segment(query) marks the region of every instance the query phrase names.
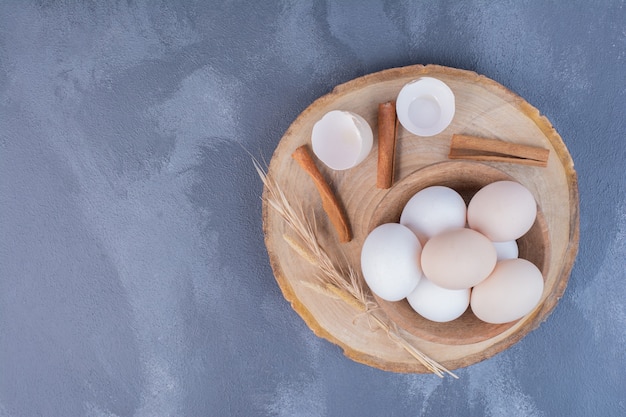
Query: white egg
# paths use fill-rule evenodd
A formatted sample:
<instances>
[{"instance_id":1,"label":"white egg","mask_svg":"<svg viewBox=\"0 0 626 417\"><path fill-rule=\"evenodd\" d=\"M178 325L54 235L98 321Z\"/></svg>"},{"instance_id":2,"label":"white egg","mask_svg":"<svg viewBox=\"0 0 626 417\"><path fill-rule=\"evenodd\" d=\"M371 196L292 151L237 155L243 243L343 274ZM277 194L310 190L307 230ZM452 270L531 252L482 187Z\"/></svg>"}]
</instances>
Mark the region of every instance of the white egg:
<instances>
[{"instance_id":1,"label":"white egg","mask_svg":"<svg viewBox=\"0 0 626 417\"><path fill-rule=\"evenodd\" d=\"M498 181L487 185L479 190L469 202L467 214L469 227L480 232L495 242L515 240L524 235L532 226L535 220L537 212L537 204L531 192L525 186L513 181Z\"/></svg>"},{"instance_id":2,"label":"white egg","mask_svg":"<svg viewBox=\"0 0 626 417\"><path fill-rule=\"evenodd\" d=\"M497 256L497 261L508 259L513 259L518 257L519 253L517 242L514 240L503 242L492 242L496 250Z\"/></svg>"},{"instance_id":3,"label":"white egg","mask_svg":"<svg viewBox=\"0 0 626 417\"><path fill-rule=\"evenodd\" d=\"M335 110L327 113L313 126L311 137L312 150L321 161L329 167L335 170L343 170L351 168L362 162L370 152L373 145L373 132L367 121L358 114L346 111Z\"/></svg>"},{"instance_id":4,"label":"white egg","mask_svg":"<svg viewBox=\"0 0 626 417\"><path fill-rule=\"evenodd\" d=\"M407 297L410 306L420 315L432 321L439 322L446 322L451 321L461 316L466 310L469 305L470 299L470 289L452 290L447 289L437 286L425 277L422 277L416 288Z\"/></svg>"},{"instance_id":5,"label":"white egg","mask_svg":"<svg viewBox=\"0 0 626 417\"><path fill-rule=\"evenodd\" d=\"M422 276L422 272L419 261L422 249L420 242L411 230L397 223L388 223L379 226L370 232L363 245L361 253L361 266L364 279L371 290L382 299L389 301L398 301L404 298L414 290Z\"/></svg>"},{"instance_id":6,"label":"white egg","mask_svg":"<svg viewBox=\"0 0 626 417\"><path fill-rule=\"evenodd\" d=\"M483 235L473 230L465 228L448 230L431 238L424 246L421 257L421 265L424 275L435 284L448 289L467 289L477 284L488 276L492 272L497 260L497 254L492 242Z\"/></svg>"},{"instance_id":7,"label":"white egg","mask_svg":"<svg viewBox=\"0 0 626 417\"><path fill-rule=\"evenodd\" d=\"M466 206L462 197L454 190L450 188L442 186L430 186L418 192L408 201L403 210L400 219L400 223L413 231L418 237L421 243L425 244L428 239L448 229L465 227L466 221Z\"/></svg>"},{"instance_id":8,"label":"white egg","mask_svg":"<svg viewBox=\"0 0 626 417\"><path fill-rule=\"evenodd\" d=\"M497 324L510 322L519 319L533 310L541 299L544 283L541 271L532 263L524 259L517 258L499 261L489 277L472 289L470 304L473 312L480 320L490 323Z\"/></svg>"}]
</instances>

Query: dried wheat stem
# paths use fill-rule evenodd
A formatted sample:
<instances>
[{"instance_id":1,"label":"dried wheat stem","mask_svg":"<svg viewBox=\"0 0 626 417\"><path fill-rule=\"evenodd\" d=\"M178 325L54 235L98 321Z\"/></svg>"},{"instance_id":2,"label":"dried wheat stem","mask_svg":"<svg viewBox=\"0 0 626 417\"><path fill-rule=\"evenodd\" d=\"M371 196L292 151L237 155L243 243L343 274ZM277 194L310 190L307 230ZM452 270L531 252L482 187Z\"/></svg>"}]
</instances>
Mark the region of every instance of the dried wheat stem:
<instances>
[{"instance_id":1,"label":"dried wheat stem","mask_svg":"<svg viewBox=\"0 0 626 417\"><path fill-rule=\"evenodd\" d=\"M320 245L315 232L315 217L309 222L303 212L301 207L297 210L293 208L277 183L269 179L257 161L253 159L254 166L265 187L267 195L264 200L279 214L294 233L298 239L293 238L288 234L283 234L284 239L295 252L314 266L320 270L317 276L318 284L302 281L303 285L331 298L341 300L358 311L366 313L377 325L387 333L388 337L430 371L442 378L445 372L455 378L459 378L450 371L414 347L400 332L395 325L380 317L376 311L380 307L364 292L358 272L349 266L345 270L337 267L324 248Z\"/></svg>"},{"instance_id":2,"label":"dried wheat stem","mask_svg":"<svg viewBox=\"0 0 626 417\"><path fill-rule=\"evenodd\" d=\"M298 254L305 260L309 262L312 266L317 266L317 261L313 256L310 251L303 246L289 235L287 234L283 234L284 239L294 251Z\"/></svg>"},{"instance_id":3,"label":"dried wheat stem","mask_svg":"<svg viewBox=\"0 0 626 417\"><path fill-rule=\"evenodd\" d=\"M344 290L339 288L336 286L331 284L327 284L326 287L329 291L337 296L347 304L351 306L355 309L362 312L366 312L366 305L361 302L351 295Z\"/></svg>"},{"instance_id":4,"label":"dried wheat stem","mask_svg":"<svg viewBox=\"0 0 626 417\"><path fill-rule=\"evenodd\" d=\"M325 286L317 283L313 283L308 281L300 280L300 284L320 294L336 300L341 300L341 299L338 295L334 293Z\"/></svg>"}]
</instances>

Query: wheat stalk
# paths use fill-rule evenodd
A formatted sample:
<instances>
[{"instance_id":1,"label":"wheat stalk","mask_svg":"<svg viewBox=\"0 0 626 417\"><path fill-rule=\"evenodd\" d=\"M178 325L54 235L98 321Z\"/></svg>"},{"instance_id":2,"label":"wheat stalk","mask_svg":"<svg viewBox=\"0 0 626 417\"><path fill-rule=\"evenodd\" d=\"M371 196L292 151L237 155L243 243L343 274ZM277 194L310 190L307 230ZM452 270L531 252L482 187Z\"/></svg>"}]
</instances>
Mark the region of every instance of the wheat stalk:
<instances>
[{"instance_id":1,"label":"wheat stalk","mask_svg":"<svg viewBox=\"0 0 626 417\"><path fill-rule=\"evenodd\" d=\"M381 312L379 306L366 292L361 284L359 273L349 265L343 268L338 267L318 241L315 231L315 217L311 216L312 220L308 221L301 207L297 209L293 207L280 187L276 182L269 178L257 160L253 158L254 166L265 187L266 193L264 197L267 204L278 213L280 217L284 220L297 239L288 234L282 235L285 240L294 251L318 269L319 273L315 276L319 282L315 284L304 281L302 283L309 288L331 298L341 300L359 312L364 313L379 327L385 331L390 339L417 360L430 371L442 378L446 373L457 379L456 375L423 353L409 342L402 334L400 329Z\"/></svg>"}]
</instances>

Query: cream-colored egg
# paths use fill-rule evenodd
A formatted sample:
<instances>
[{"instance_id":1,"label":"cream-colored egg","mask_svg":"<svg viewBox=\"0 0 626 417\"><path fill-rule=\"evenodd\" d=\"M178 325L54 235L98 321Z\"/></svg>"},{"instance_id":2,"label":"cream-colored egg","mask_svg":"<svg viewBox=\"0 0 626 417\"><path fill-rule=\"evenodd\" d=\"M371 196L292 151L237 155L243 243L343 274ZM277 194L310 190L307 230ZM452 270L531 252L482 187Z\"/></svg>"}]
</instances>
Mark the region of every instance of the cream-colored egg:
<instances>
[{"instance_id":1,"label":"cream-colored egg","mask_svg":"<svg viewBox=\"0 0 626 417\"><path fill-rule=\"evenodd\" d=\"M427 319L437 322L446 322L451 321L461 316L466 310L469 305L470 297L470 289L454 290L445 289L436 285L423 276L416 288L407 297L410 306L419 314Z\"/></svg>"},{"instance_id":2,"label":"cream-colored egg","mask_svg":"<svg viewBox=\"0 0 626 417\"><path fill-rule=\"evenodd\" d=\"M420 242L410 229L397 223L389 223L378 226L366 238L361 251L361 266L364 279L371 290L382 299L389 301L398 301L404 298L414 290L422 276L422 270L419 261L422 249Z\"/></svg>"},{"instance_id":3,"label":"cream-colored egg","mask_svg":"<svg viewBox=\"0 0 626 417\"><path fill-rule=\"evenodd\" d=\"M532 226L535 220L537 212L537 204L531 192L525 186L513 181L498 181L487 185L479 190L469 202L467 214L469 227L483 234L495 242L501 242L515 240L524 235Z\"/></svg>"},{"instance_id":4,"label":"cream-colored egg","mask_svg":"<svg viewBox=\"0 0 626 417\"><path fill-rule=\"evenodd\" d=\"M421 258L421 265L424 275L434 283L444 288L456 290L469 288L479 283L491 273L496 263L497 254L492 242L483 235L473 230L465 228L459 228L445 231L433 237L424 245Z\"/></svg>"},{"instance_id":5,"label":"cream-colored egg","mask_svg":"<svg viewBox=\"0 0 626 417\"><path fill-rule=\"evenodd\" d=\"M425 244L428 239L446 230L453 228L461 228L465 226L466 222L466 206L462 197L454 190L450 188L442 186L431 186L419 191L408 201L403 210L400 219L400 223L406 226L414 232L419 238L421 243Z\"/></svg>"},{"instance_id":6,"label":"cream-colored egg","mask_svg":"<svg viewBox=\"0 0 626 417\"><path fill-rule=\"evenodd\" d=\"M489 277L472 289L470 305L473 312L480 320L493 324L507 323L521 318L533 310L537 305L541 298L544 286L543 278L540 270L533 264L527 260L518 258L505 260L498 262L494 270Z\"/></svg>"}]
</instances>

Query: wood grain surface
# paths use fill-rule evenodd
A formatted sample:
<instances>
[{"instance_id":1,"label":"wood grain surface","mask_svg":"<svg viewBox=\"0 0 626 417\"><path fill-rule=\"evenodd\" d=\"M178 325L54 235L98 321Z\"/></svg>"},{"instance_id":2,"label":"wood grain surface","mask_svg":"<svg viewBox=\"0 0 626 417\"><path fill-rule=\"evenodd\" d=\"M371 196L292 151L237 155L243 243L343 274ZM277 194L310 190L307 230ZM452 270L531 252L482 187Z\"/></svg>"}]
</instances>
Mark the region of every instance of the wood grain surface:
<instances>
[{"instance_id":1,"label":"wood grain surface","mask_svg":"<svg viewBox=\"0 0 626 417\"><path fill-rule=\"evenodd\" d=\"M406 310L406 301L381 306L402 330L407 339L421 350L450 369L467 366L487 358L511 346L546 319L565 290L578 248L579 222L577 179L572 160L564 143L549 121L527 102L495 81L469 71L433 65L417 65L391 69L361 77L336 87L332 92L318 99L300 114L281 139L270 162L268 176L278 182L292 204L303 206L304 212L316 218L321 243L336 260L360 268L360 250L365 237L377 225L387 221L397 221L402 205L414 191L433 181L459 189L466 198L480 186L497 179L512 178L527 187L537 200L540 214L529 235L519 241L520 256L531 260L543 270L545 287L540 304L529 314L517 322L499 326L477 323L470 310L454 324L432 323ZM456 112L451 125L438 135L426 138L414 136L399 125L396 145L394 186L386 191L376 187L377 159L376 145L363 163L348 171L332 171L319 162L318 166L343 203L354 237L348 244L339 242L325 213L314 185L291 157L295 149L309 142L313 124L330 110L348 110L364 116L376 133L378 104L395 99L402 86L421 76L436 77L447 83L455 94ZM316 270L306 261L298 257L284 241L283 235L290 232L280 217L264 202L263 209L263 225L270 262L276 279L285 297L316 334L340 346L348 358L387 371L423 373L426 369L390 340L384 332L373 330L365 317L360 317L346 304L313 291L302 282L313 282ZM549 149L549 159L546 168L510 163L449 161L448 156L452 134L463 134Z\"/></svg>"}]
</instances>

